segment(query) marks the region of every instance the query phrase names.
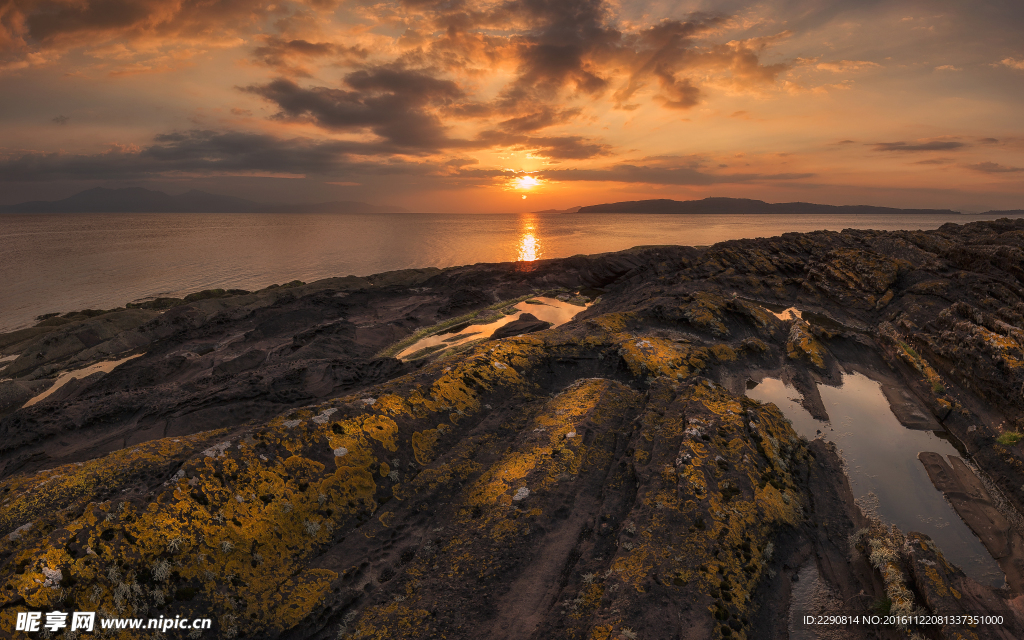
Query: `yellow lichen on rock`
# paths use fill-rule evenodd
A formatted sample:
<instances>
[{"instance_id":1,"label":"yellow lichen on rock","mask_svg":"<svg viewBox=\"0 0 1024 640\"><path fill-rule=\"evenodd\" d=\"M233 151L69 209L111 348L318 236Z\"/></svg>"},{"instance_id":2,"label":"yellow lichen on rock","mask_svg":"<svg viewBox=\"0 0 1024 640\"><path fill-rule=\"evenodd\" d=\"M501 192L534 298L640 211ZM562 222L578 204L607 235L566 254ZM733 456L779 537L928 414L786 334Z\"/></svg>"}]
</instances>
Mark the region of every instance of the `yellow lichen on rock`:
<instances>
[{"instance_id":1,"label":"yellow lichen on rock","mask_svg":"<svg viewBox=\"0 0 1024 640\"><path fill-rule=\"evenodd\" d=\"M808 323L798 318L793 320L791 326L786 345L787 356L792 359L798 359L805 356L815 367L824 368L824 358L827 352L821 343L811 335Z\"/></svg>"}]
</instances>

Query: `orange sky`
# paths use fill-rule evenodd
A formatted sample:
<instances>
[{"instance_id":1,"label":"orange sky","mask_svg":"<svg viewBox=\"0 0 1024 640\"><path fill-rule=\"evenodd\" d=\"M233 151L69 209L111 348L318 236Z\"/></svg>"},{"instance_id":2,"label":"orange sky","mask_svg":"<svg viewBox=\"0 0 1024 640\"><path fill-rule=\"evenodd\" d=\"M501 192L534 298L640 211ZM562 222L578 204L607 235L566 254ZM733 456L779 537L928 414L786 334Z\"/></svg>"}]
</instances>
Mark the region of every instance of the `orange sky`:
<instances>
[{"instance_id":1,"label":"orange sky","mask_svg":"<svg viewBox=\"0 0 1024 640\"><path fill-rule=\"evenodd\" d=\"M0 204L63 197L92 186L142 186L178 193L194 188L266 201L359 200L423 211L524 211L645 198L751 197L767 200L983 210L1024 207L1024 5L1019 0L983 3L780 0L773 2L640 2L628 0L405 0L401 2L192 0L9 0L0 10Z\"/></svg>"}]
</instances>

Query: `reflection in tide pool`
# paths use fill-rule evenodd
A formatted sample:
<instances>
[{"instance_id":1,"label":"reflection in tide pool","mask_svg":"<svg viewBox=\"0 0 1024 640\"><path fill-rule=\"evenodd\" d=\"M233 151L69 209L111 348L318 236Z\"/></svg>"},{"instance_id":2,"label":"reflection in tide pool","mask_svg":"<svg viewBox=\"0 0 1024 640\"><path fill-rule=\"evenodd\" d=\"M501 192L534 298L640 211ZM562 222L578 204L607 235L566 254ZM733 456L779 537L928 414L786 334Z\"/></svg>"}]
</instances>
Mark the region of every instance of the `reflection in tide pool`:
<instances>
[{"instance_id":1,"label":"reflection in tide pool","mask_svg":"<svg viewBox=\"0 0 1024 640\"><path fill-rule=\"evenodd\" d=\"M1004 574L979 540L933 485L918 457L919 452L930 451L944 455L959 455L953 446L934 432L906 429L893 414L878 383L858 373L844 374L842 387L817 386L831 422L816 421L800 403L800 393L776 379L767 379L747 392L748 397L778 406L799 434L811 439L819 436L835 443L846 464L853 493L865 510L872 511L885 522L895 524L904 532L915 531L927 534L937 543L947 559L961 567L966 574L984 584L1000 587L1004 581Z\"/></svg>"},{"instance_id":2,"label":"reflection in tide pool","mask_svg":"<svg viewBox=\"0 0 1024 640\"><path fill-rule=\"evenodd\" d=\"M396 357L406 359L426 349L439 347L448 348L461 346L471 341L489 338L497 329L518 319L522 313L529 313L539 320L551 323L552 328L567 323L587 307L547 297L537 297L516 305L514 312L487 324L470 324L455 332L443 332L425 337L401 351Z\"/></svg>"}]
</instances>

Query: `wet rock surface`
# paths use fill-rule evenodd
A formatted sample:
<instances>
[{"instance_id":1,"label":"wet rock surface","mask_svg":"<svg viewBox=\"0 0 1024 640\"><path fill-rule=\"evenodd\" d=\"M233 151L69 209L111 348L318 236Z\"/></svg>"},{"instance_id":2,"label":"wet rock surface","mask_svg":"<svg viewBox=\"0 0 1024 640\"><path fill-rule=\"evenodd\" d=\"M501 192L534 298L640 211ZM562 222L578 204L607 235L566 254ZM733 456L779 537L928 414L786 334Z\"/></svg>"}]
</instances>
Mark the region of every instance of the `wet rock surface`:
<instances>
[{"instance_id":1,"label":"wet rock surface","mask_svg":"<svg viewBox=\"0 0 1024 640\"><path fill-rule=\"evenodd\" d=\"M810 412L825 411L815 385L840 383L842 371L860 371L882 382L894 411L918 429L941 424L1016 513L1024 506L1024 454L1006 433L1021 426L1024 344L1024 221L994 221L921 232L824 232L722 243L708 248L652 247L591 257L350 277L197 300L169 308L114 311L0 337L9 400L0 423L0 615L6 624L23 610L95 610L110 616L213 617L216 637L317 638L787 638L789 595L796 570L810 562L847 609L826 614L905 612L1003 616L1001 626L848 626L845 637L1011 638L1024 635L1018 587L984 588L950 565L928 538L870 521L855 504L834 448L799 438L776 407L743 397L746 382L777 376L800 389ZM568 325L469 345L460 351L406 363L384 354L419 332L513 300L552 291L602 296ZM142 352L111 372L75 381L40 403L20 410L17 400L62 372ZM780 317L768 309L795 307L802 315Z\"/></svg>"}]
</instances>

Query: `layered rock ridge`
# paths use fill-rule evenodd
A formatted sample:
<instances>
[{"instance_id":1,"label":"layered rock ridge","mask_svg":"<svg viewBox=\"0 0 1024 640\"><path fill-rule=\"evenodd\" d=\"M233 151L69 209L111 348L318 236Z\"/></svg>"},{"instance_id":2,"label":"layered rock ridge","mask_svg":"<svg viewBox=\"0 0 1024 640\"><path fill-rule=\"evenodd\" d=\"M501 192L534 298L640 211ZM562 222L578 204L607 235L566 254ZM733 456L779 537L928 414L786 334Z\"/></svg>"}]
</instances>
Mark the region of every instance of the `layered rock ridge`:
<instances>
[{"instance_id":1,"label":"layered rock ridge","mask_svg":"<svg viewBox=\"0 0 1024 640\"><path fill-rule=\"evenodd\" d=\"M744 397L745 385L772 375L798 387L810 412L823 413L817 384L841 384L843 371L861 371L883 383L895 413L915 425L942 425L998 496L1006 528L1013 529L1024 498L1024 456L1011 434L1020 426L1024 317L1024 221L995 221L922 232L824 232L722 243L709 248L651 247L599 256L343 279L180 305L109 338L144 355L0 419L4 440L0 489L0 614L7 623L24 610L94 610L106 617L213 617L216 637L305 638L773 638L789 634L789 595L796 570L812 562L846 614L886 612L1001 616L1000 625L847 626L847 637L1020 637L1023 632L1019 589L983 587L948 562L929 538L870 520L855 504L834 447L798 437L777 407ZM408 362L386 356L391 346L416 335L492 316L517 298L561 293L595 302L564 326L469 345ZM65 344L86 327L69 324L19 346L15 382L29 384L91 361Z\"/></svg>"}]
</instances>

